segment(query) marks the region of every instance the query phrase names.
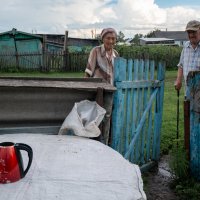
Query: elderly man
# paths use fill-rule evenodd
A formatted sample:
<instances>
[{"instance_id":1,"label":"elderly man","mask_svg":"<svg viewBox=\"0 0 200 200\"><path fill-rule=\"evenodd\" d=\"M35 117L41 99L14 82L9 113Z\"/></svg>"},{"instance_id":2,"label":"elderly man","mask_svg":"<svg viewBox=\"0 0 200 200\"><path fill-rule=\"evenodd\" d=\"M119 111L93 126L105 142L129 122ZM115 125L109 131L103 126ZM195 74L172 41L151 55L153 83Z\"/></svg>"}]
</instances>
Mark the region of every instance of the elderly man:
<instances>
[{"instance_id":1,"label":"elderly man","mask_svg":"<svg viewBox=\"0 0 200 200\"><path fill-rule=\"evenodd\" d=\"M200 22L195 20L191 20L193 21L189 21L186 27L186 30L188 35L189 41L184 45L178 65L177 64L178 68L177 78L175 82L175 88L178 92L178 98L179 96L179 90L181 89L182 83L182 78L184 77L185 94L184 107L184 138L185 147L187 151L188 158L189 158L190 140L190 102L189 97L190 97L188 88L186 84L187 78L189 71L193 71L200 70Z\"/></svg>"},{"instance_id":2,"label":"elderly man","mask_svg":"<svg viewBox=\"0 0 200 200\"><path fill-rule=\"evenodd\" d=\"M185 96L187 96L187 89L186 84L187 76L190 70L191 71L200 70L200 42L199 44L200 38L200 22L195 20L191 20L193 21L189 21L186 27L186 30L188 35L189 41L185 44L181 54L180 60L177 66L178 66L178 70L177 77L175 84L175 88L176 90L180 90L182 85L182 79L184 76L185 86Z\"/></svg>"}]
</instances>

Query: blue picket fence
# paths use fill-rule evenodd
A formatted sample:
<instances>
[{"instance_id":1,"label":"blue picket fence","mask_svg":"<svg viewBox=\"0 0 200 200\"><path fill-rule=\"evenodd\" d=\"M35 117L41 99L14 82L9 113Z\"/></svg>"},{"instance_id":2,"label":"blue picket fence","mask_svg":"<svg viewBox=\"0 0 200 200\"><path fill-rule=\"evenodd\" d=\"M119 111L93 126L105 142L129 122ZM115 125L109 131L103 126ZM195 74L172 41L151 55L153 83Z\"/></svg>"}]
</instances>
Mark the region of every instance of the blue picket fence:
<instances>
[{"instance_id":1,"label":"blue picket fence","mask_svg":"<svg viewBox=\"0 0 200 200\"><path fill-rule=\"evenodd\" d=\"M188 76L187 83L189 89L188 92L189 92L188 96L190 99L190 171L192 176L197 179L200 180L200 71L197 71L193 72L189 72Z\"/></svg>"},{"instance_id":2,"label":"blue picket fence","mask_svg":"<svg viewBox=\"0 0 200 200\"><path fill-rule=\"evenodd\" d=\"M164 92L164 88L165 66L163 62L156 65L154 61L146 60L131 59L127 60L123 58L117 58L115 61L114 73L115 77L114 83L117 90L114 95L113 111L112 118L112 127L111 146L120 153L127 159L133 163L143 166L150 164L152 160L156 162L159 158L160 150L160 139L162 119L163 102Z\"/></svg>"}]
</instances>

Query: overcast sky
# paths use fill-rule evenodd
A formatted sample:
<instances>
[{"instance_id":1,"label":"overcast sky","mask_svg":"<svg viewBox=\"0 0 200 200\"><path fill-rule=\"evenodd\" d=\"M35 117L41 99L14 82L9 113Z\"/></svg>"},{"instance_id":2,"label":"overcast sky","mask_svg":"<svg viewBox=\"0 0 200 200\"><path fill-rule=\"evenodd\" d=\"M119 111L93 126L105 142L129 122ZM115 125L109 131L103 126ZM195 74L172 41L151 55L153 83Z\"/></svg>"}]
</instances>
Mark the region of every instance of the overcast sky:
<instances>
[{"instance_id":1,"label":"overcast sky","mask_svg":"<svg viewBox=\"0 0 200 200\"><path fill-rule=\"evenodd\" d=\"M200 20L200 0L121 0L0 0L1 5L0 8L0 32L10 31L13 27L20 31L31 33L65 34L65 30L69 30L69 37L92 38L92 31L98 35L104 27L111 27L116 28L117 32L122 31L125 35L126 38L135 36L134 34L139 33L146 34L155 29L166 30L170 31L175 30L180 31L184 31L187 22L193 19Z\"/></svg>"}]
</instances>

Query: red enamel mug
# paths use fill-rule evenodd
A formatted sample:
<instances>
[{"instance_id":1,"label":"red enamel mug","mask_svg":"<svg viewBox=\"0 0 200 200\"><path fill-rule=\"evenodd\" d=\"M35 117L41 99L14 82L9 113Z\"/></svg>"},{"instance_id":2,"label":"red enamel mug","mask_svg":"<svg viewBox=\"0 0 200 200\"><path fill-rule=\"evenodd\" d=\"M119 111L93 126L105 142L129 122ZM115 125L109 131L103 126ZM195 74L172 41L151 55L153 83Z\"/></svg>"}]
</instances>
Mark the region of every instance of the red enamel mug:
<instances>
[{"instance_id":1,"label":"red enamel mug","mask_svg":"<svg viewBox=\"0 0 200 200\"><path fill-rule=\"evenodd\" d=\"M4 143L0 143L0 183L8 183L15 182L19 180L24 177L27 173L31 165L33 156L33 152L31 147L29 145L21 143L3 142ZM22 150L27 152L28 154L28 159L29 157L28 163L26 169L24 169L23 161L21 152Z\"/></svg>"}]
</instances>

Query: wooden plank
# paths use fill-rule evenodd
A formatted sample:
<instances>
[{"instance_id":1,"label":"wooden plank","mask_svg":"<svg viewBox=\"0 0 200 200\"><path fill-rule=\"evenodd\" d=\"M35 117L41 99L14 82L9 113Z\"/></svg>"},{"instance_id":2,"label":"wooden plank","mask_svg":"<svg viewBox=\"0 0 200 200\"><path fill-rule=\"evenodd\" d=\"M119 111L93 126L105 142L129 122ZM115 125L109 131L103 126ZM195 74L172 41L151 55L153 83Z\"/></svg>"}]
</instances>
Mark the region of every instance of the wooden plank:
<instances>
[{"instance_id":1,"label":"wooden plank","mask_svg":"<svg viewBox=\"0 0 200 200\"><path fill-rule=\"evenodd\" d=\"M140 121L142 116L143 110L143 100L144 102L143 93L143 88L138 88L138 112L137 125L137 129L140 125ZM136 144L135 143L136 149L137 149L135 153L136 153L135 155L136 159L138 162L139 165L139 162L141 154L141 150L143 149L141 149L142 137L141 135L142 131L139 136L136 138L138 138ZM140 60L139 63L138 79L141 80L143 80L144 68L144 61L142 60Z\"/></svg>"},{"instance_id":2,"label":"wooden plank","mask_svg":"<svg viewBox=\"0 0 200 200\"><path fill-rule=\"evenodd\" d=\"M161 133L162 119L163 107L164 91L164 87L165 71L165 63L163 62L159 62L158 77L157 79L160 81L161 81L161 87L159 89L158 103L159 107L159 114L158 118L159 116L158 127L158 141L156 153L156 159L158 162L160 155L160 147Z\"/></svg>"},{"instance_id":3,"label":"wooden plank","mask_svg":"<svg viewBox=\"0 0 200 200\"><path fill-rule=\"evenodd\" d=\"M114 82L117 82L126 80L126 59L122 58L116 58L114 62L115 63L114 78L115 79Z\"/></svg>"},{"instance_id":4,"label":"wooden plank","mask_svg":"<svg viewBox=\"0 0 200 200\"><path fill-rule=\"evenodd\" d=\"M142 140L141 149L141 154L140 163L143 164L145 163L145 151L146 151L145 147L146 139L147 130L147 126L146 124L148 123L145 123L143 127L142 133L142 137L141 142ZM149 60L145 60L144 67L144 80L148 80L149 68ZM147 98L148 88L144 88L144 92L143 97L144 99L143 104L143 108L147 108L146 107L148 101Z\"/></svg>"},{"instance_id":5,"label":"wooden plank","mask_svg":"<svg viewBox=\"0 0 200 200\"><path fill-rule=\"evenodd\" d=\"M187 85L189 89L188 92L188 96L186 97L190 97L190 170L191 174L195 179L200 180L200 120L199 122L200 116L200 72L198 71L192 71L194 72L189 72L187 80Z\"/></svg>"},{"instance_id":6,"label":"wooden plank","mask_svg":"<svg viewBox=\"0 0 200 200\"><path fill-rule=\"evenodd\" d=\"M132 120L131 137L131 142L135 136L135 132L137 125L137 109L138 105L137 107L138 92L137 88L133 88L132 103ZM134 61L134 71L133 80L134 82L138 80L138 75L139 61L140 60L136 59ZM130 155L131 157L131 161L135 163L136 159L135 154L135 146L134 148L133 146L131 151L132 151Z\"/></svg>"},{"instance_id":7,"label":"wooden plank","mask_svg":"<svg viewBox=\"0 0 200 200\"><path fill-rule=\"evenodd\" d=\"M136 81L133 82L131 81L127 81L117 82L116 84L117 88L125 89L126 88L138 88L143 89L141 88L156 87L160 87L161 85L161 81L157 80L140 80Z\"/></svg>"},{"instance_id":8,"label":"wooden plank","mask_svg":"<svg viewBox=\"0 0 200 200\"><path fill-rule=\"evenodd\" d=\"M125 158L128 158L129 154L130 156L131 150L133 146L136 142L140 134L140 132L142 128L145 121L145 118L151 106L154 99L155 98L158 91L158 89L156 89L152 95L142 116L139 124L136 130L135 129L135 133L134 137L131 142L129 146L129 148L125 155Z\"/></svg>"},{"instance_id":9,"label":"wooden plank","mask_svg":"<svg viewBox=\"0 0 200 200\"><path fill-rule=\"evenodd\" d=\"M150 158L151 152L150 153L152 146L152 139L153 137L152 132L153 134L152 127L152 106L151 106L149 111L148 120L147 136L147 142L146 146L147 152L147 161L151 159ZM151 61L150 64L150 80L154 80L155 63L154 61ZM152 87L150 90L150 94L151 96L154 90Z\"/></svg>"},{"instance_id":10,"label":"wooden plank","mask_svg":"<svg viewBox=\"0 0 200 200\"><path fill-rule=\"evenodd\" d=\"M122 97L119 97L122 99L121 104L122 109L120 114L121 122L120 120L121 125L120 134L121 132L120 137L120 144L119 149L123 156L125 152L125 127L126 115L125 111L126 109L125 105L126 101L125 100L126 94L126 90L124 89L122 89ZM119 80L120 81L125 81L127 76L127 61L124 59L120 59Z\"/></svg>"},{"instance_id":11,"label":"wooden plank","mask_svg":"<svg viewBox=\"0 0 200 200\"><path fill-rule=\"evenodd\" d=\"M81 81L79 82L77 78L77 81L59 81L57 80L53 81L53 79L47 80L27 79L19 80L21 79L12 79L0 78L0 87L27 87L49 88L58 88L73 89L80 90L97 91L98 86L99 87L103 88L108 91L114 91L117 89L111 85L104 82L91 82Z\"/></svg>"},{"instance_id":12,"label":"wooden plank","mask_svg":"<svg viewBox=\"0 0 200 200\"><path fill-rule=\"evenodd\" d=\"M111 143L112 148L116 149L114 150L119 150L120 137L121 133L120 134L121 124L121 113L123 109L122 105L123 103L122 95L122 91L121 90L117 90L114 95L114 104L112 118L112 125L113 123L112 130L112 145Z\"/></svg>"},{"instance_id":13,"label":"wooden plank","mask_svg":"<svg viewBox=\"0 0 200 200\"><path fill-rule=\"evenodd\" d=\"M112 141L114 141L114 143L112 143L113 148L119 151L122 150L121 141L122 138L121 135L123 132L123 128L122 130L123 124L123 120L124 112L123 114L124 108L124 91L119 89L115 94L114 97L114 105L116 105L113 109L113 124L115 124L115 126L113 126L112 133ZM114 62L115 66L114 75L114 84L115 84L120 81L125 80L126 80L126 60L122 58L116 58Z\"/></svg>"},{"instance_id":14,"label":"wooden plank","mask_svg":"<svg viewBox=\"0 0 200 200\"><path fill-rule=\"evenodd\" d=\"M114 94L113 106L112 119L112 131L111 138L112 136L111 143L111 147L116 150L118 149L120 137L120 113L122 108L121 107L121 99L122 95L121 94L122 92L119 88ZM114 85L119 79L119 74L120 62L120 58L116 58L114 61Z\"/></svg>"},{"instance_id":15,"label":"wooden plank","mask_svg":"<svg viewBox=\"0 0 200 200\"><path fill-rule=\"evenodd\" d=\"M163 106L164 88L164 75L165 67L163 63L159 62L158 67L158 74L157 76L158 80L163 81L161 82L161 86L162 87L158 88L158 92L156 100L155 113L154 124L155 128L154 131L153 154L153 160L157 160L159 159L160 151L160 136L162 120L162 110Z\"/></svg>"},{"instance_id":16,"label":"wooden plank","mask_svg":"<svg viewBox=\"0 0 200 200\"><path fill-rule=\"evenodd\" d=\"M126 119L125 115L126 117L125 112L125 90L122 90L121 96L122 94L121 101L121 109L122 107L120 114L120 120L121 118L120 123L120 143L119 150L123 156L125 152L125 123L126 125L125 121Z\"/></svg>"},{"instance_id":17,"label":"wooden plank","mask_svg":"<svg viewBox=\"0 0 200 200\"><path fill-rule=\"evenodd\" d=\"M126 108L126 118L125 135L125 153L128 149L128 148L130 140L130 134L132 122L131 119L131 111L132 107L131 100L132 93L132 89L128 88L127 87L127 91ZM133 61L134 60L130 59L128 61L128 81L132 81L133 67Z\"/></svg>"}]
</instances>

